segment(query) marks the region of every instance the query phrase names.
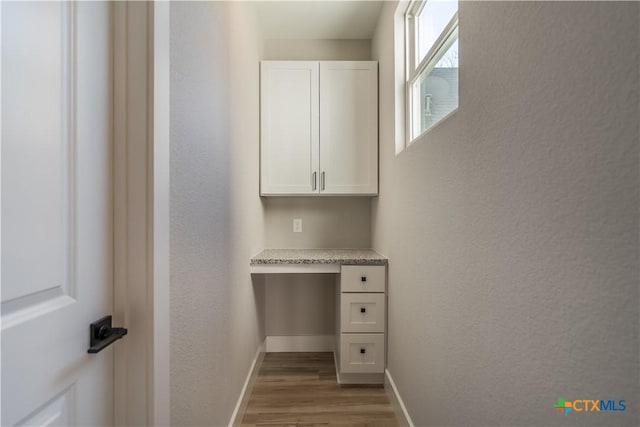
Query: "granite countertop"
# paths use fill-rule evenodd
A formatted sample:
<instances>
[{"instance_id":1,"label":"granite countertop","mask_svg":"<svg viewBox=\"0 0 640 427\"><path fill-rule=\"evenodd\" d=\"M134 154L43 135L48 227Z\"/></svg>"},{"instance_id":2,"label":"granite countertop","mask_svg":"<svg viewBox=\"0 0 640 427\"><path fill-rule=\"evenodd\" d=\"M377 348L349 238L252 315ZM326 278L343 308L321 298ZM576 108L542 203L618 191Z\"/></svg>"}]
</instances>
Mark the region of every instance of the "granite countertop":
<instances>
[{"instance_id":1,"label":"granite countertop","mask_svg":"<svg viewBox=\"0 0 640 427\"><path fill-rule=\"evenodd\" d=\"M273 264L330 264L353 265L386 265L388 261L386 257L370 249L266 249L250 259L250 265Z\"/></svg>"}]
</instances>

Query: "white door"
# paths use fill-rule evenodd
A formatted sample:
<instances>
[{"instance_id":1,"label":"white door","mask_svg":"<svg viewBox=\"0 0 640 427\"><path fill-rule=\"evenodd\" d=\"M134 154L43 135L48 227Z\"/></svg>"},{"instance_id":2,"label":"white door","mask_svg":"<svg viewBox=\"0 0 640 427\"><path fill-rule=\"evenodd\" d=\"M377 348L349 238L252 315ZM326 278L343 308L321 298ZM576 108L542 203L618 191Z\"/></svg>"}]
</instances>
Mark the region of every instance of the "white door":
<instances>
[{"instance_id":1,"label":"white door","mask_svg":"<svg viewBox=\"0 0 640 427\"><path fill-rule=\"evenodd\" d=\"M319 152L318 113L319 105L318 61L262 61L261 66L261 195L291 194L311 194L318 193L319 180L318 171Z\"/></svg>"},{"instance_id":2,"label":"white door","mask_svg":"<svg viewBox=\"0 0 640 427\"><path fill-rule=\"evenodd\" d=\"M3 426L24 425L113 425L113 346L95 355L87 354L90 322L111 313L113 304L112 267L112 68L110 5L106 3L1 2L2 70L2 225L1 305L2 335L2 409L1 422Z\"/></svg>"},{"instance_id":3,"label":"white door","mask_svg":"<svg viewBox=\"0 0 640 427\"><path fill-rule=\"evenodd\" d=\"M378 78L377 61L321 61L320 67L320 192L328 194L377 194L378 188Z\"/></svg>"}]
</instances>

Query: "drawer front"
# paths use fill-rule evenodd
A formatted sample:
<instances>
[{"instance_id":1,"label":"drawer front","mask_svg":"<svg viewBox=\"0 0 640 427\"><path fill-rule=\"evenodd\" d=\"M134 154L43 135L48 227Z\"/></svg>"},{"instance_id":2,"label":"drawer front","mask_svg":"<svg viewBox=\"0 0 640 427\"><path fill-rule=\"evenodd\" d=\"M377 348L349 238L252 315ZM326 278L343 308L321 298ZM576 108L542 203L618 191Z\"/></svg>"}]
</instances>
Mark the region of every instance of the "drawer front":
<instances>
[{"instance_id":1,"label":"drawer front","mask_svg":"<svg viewBox=\"0 0 640 427\"><path fill-rule=\"evenodd\" d=\"M385 266L342 266L341 271L341 292L385 292Z\"/></svg>"},{"instance_id":2,"label":"drawer front","mask_svg":"<svg viewBox=\"0 0 640 427\"><path fill-rule=\"evenodd\" d=\"M383 373L385 364L384 359L385 355L384 348L384 334L342 334L340 347L340 373Z\"/></svg>"},{"instance_id":3,"label":"drawer front","mask_svg":"<svg viewBox=\"0 0 640 427\"><path fill-rule=\"evenodd\" d=\"M378 333L383 333L385 330L385 294L381 293L345 293L341 295L341 332Z\"/></svg>"}]
</instances>

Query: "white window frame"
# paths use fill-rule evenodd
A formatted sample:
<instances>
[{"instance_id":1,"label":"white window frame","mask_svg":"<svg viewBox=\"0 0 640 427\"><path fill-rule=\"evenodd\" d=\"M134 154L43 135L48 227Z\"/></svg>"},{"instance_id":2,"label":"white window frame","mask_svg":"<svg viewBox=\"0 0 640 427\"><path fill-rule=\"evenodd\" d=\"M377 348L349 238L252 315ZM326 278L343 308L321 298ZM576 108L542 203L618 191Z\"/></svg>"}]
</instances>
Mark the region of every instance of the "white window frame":
<instances>
[{"instance_id":1,"label":"white window frame","mask_svg":"<svg viewBox=\"0 0 640 427\"><path fill-rule=\"evenodd\" d=\"M420 106L419 87L414 87L419 78L432 70L449 48L458 38L459 19L457 11L453 16L420 63L416 65L418 57L416 29L417 25L417 17L429 0L412 0L409 4L405 13L405 68L406 72L405 81L405 114L406 118L405 123L406 146L409 146L448 116L444 117L435 124L422 132L420 132ZM449 115L457 110L455 108Z\"/></svg>"}]
</instances>

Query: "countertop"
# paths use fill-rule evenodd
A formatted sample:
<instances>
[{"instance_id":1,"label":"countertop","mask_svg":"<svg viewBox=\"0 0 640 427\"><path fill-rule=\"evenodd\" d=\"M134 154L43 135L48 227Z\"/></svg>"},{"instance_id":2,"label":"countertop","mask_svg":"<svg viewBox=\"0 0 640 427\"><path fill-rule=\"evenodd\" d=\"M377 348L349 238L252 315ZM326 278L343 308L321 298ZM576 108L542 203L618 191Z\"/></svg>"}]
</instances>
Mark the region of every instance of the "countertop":
<instances>
[{"instance_id":1,"label":"countertop","mask_svg":"<svg viewBox=\"0 0 640 427\"><path fill-rule=\"evenodd\" d=\"M250 265L306 264L329 264L352 265L387 265L388 259L384 256L371 249L266 249L250 259Z\"/></svg>"}]
</instances>

